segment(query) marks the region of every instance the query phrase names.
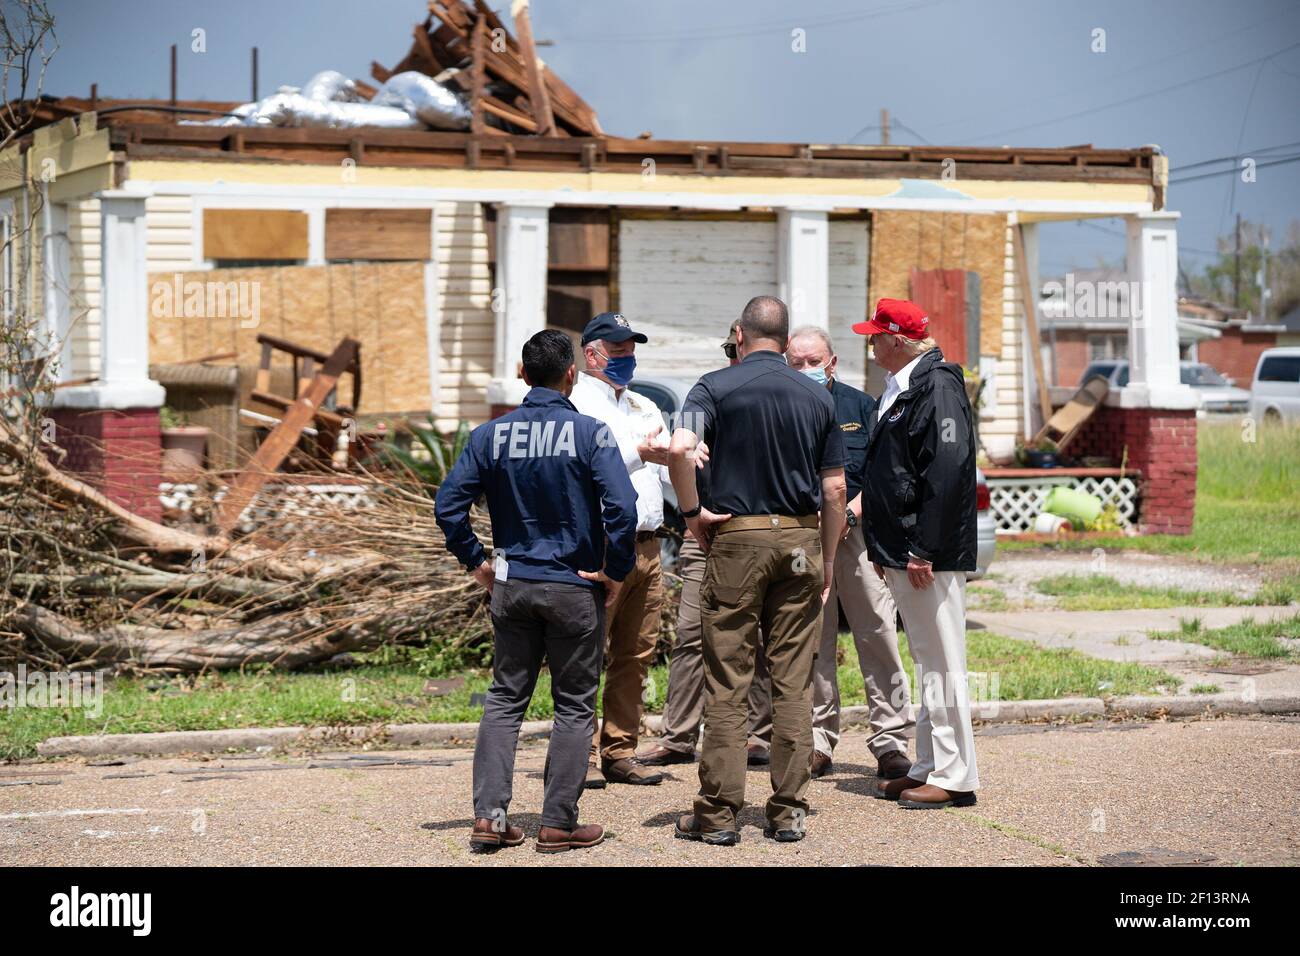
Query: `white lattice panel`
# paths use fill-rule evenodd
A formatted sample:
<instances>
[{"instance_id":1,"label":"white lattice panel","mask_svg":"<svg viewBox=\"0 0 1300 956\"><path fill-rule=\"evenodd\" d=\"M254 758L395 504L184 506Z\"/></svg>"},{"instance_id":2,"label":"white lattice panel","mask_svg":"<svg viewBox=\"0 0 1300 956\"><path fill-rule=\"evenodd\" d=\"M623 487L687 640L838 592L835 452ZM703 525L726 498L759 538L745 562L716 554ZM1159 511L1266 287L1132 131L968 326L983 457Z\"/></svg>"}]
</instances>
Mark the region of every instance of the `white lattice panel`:
<instances>
[{"instance_id":1,"label":"white lattice panel","mask_svg":"<svg viewBox=\"0 0 1300 956\"><path fill-rule=\"evenodd\" d=\"M1120 526L1128 530L1137 521L1137 482L1131 477L1091 477L1053 476L1048 473L1040 478L988 478L991 506L999 533L1019 533L1032 531L1035 520L1040 513L1052 488L1059 486L1071 487L1096 496L1102 500L1103 506L1114 505Z\"/></svg>"},{"instance_id":2,"label":"white lattice panel","mask_svg":"<svg viewBox=\"0 0 1300 956\"><path fill-rule=\"evenodd\" d=\"M262 525L278 521L287 531L297 527L301 519L318 517L325 513L340 510L355 510L373 507L376 503L373 492L367 486L345 483L311 483L307 484L273 484L265 486L243 512L239 525L240 530L247 533ZM202 493L198 484L164 482L159 485L159 497L164 509L186 513L193 510L195 501ZM218 504L227 492L223 486L213 497L212 504Z\"/></svg>"}]
</instances>

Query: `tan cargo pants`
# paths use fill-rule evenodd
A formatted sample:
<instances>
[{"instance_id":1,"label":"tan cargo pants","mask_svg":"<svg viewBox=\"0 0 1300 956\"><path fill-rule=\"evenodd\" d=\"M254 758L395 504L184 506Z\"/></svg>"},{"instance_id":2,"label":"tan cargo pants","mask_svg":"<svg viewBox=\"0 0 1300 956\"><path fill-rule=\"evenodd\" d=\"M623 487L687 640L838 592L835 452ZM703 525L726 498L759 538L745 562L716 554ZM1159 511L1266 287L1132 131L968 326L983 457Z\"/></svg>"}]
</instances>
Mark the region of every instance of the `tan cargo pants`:
<instances>
[{"instance_id":1,"label":"tan cargo pants","mask_svg":"<svg viewBox=\"0 0 1300 956\"><path fill-rule=\"evenodd\" d=\"M693 812L703 830L737 830L736 818L744 803L749 715L748 701L760 631L766 634L766 657L770 676L773 714L770 772L773 793L766 806L767 821L777 829L803 829L808 809L806 798L812 751L811 676L821 628L823 570L816 517L800 519L760 516L733 519L719 529L708 555L701 593L704 627L704 656L706 676L705 729L699 773L700 789Z\"/></svg>"},{"instance_id":2,"label":"tan cargo pants","mask_svg":"<svg viewBox=\"0 0 1300 956\"><path fill-rule=\"evenodd\" d=\"M625 579L613 606L606 610L605 679L602 701L603 720L594 727L589 762L597 765L601 758L611 761L633 757L636 751L643 704L644 682L656 645L664 594L659 539L652 537L636 542L636 565Z\"/></svg>"}]
</instances>

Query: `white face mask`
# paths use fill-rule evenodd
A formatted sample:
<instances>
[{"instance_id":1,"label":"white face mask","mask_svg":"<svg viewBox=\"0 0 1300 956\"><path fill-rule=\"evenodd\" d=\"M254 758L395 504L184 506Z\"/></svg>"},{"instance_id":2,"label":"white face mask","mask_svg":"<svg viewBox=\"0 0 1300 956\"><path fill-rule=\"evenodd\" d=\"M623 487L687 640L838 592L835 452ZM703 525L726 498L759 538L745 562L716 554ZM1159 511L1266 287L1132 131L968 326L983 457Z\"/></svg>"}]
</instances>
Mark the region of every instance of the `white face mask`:
<instances>
[{"instance_id":1,"label":"white face mask","mask_svg":"<svg viewBox=\"0 0 1300 956\"><path fill-rule=\"evenodd\" d=\"M828 376L825 368L821 367L811 367L800 370L802 373L810 378L817 383L824 386L828 381Z\"/></svg>"}]
</instances>

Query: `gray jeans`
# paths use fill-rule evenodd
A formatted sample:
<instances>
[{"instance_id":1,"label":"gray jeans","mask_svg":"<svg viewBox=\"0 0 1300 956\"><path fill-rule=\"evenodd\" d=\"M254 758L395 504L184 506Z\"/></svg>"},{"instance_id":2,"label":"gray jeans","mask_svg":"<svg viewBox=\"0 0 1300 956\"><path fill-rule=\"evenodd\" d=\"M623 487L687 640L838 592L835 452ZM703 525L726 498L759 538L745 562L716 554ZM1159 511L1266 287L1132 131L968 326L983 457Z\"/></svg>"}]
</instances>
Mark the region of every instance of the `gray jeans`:
<instances>
[{"instance_id":1,"label":"gray jeans","mask_svg":"<svg viewBox=\"0 0 1300 956\"><path fill-rule=\"evenodd\" d=\"M494 674L478 730L473 769L473 797L475 818L502 819L509 808L519 731L545 658L550 670L554 717L544 774L543 826L571 830L577 826L577 806L585 778L603 647L604 589L559 583L512 579L494 583L490 607L494 628Z\"/></svg>"}]
</instances>

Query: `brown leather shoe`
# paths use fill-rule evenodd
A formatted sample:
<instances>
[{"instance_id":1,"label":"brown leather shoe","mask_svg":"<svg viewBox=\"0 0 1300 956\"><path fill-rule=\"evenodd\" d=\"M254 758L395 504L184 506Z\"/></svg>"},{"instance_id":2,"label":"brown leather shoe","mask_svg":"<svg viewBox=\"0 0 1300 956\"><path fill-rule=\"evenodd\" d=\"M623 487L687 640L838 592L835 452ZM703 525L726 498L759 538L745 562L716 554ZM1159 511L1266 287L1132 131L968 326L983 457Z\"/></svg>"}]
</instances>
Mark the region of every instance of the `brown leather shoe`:
<instances>
[{"instance_id":1,"label":"brown leather shoe","mask_svg":"<svg viewBox=\"0 0 1300 956\"><path fill-rule=\"evenodd\" d=\"M957 807L973 806L976 802L975 792L953 792L928 783L920 786L903 790L899 796L899 806L906 809L942 809L950 806Z\"/></svg>"},{"instance_id":2,"label":"brown leather shoe","mask_svg":"<svg viewBox=\"0 0 1300 956\"><path fill-rule=\"evenodd\" d=\"M607 781L600 767L595 764L589 764L584 781L584 789L602 789L606 787Z\"/></svg>"},{"instance_id":3,"label":"brown leather shoe","mask_svg":"<svg viewBox=\"0 0 1300 956\"><path fill-rule=\"evenodd\" d=\"M894 750L881 755L877 760L878 768L878 778L885 780L892 780L905 777L910 770L912 765L903 751Z\"/></svg>"},{"instance_id":4,"label":"brown leather shoe","mask_svg":"<svg viewBox=\"0 0 1300 956\"><path fill-rule=\"evenodd\" d=\"M524 833L521 828L509 825L507 820L503 829L496 820L489 818L477 818L473 827L470 839L471 852L480 853L493 852L502 848L518 846L524 841Z\"/></svg>"},{"instance_id":5,"label":"brown leather shoe","mask_svg":"<svg viewBox=\"0 0 1300 956\"><path fill-rule=\"evenodd\" d=\"M878 799L891 800L898 800L901 793L907 789L920 787L925 785L924 781L920 781L906 777L894 780L876 783L871 794Z\"/></svg>"},{"instance_id":6,"label":"brown leather shoe","mask_svg":"<svg viewBox=\"0 0 1300 956\"><path fill-rule=\"evenodd\" d=\"M752 767L757 766L768 766L770 763L769 749L759 744L751 744L747 746L747 765Z\"/></svg>"},{"instance_id":7,"label":"brown leather shoe","mask_svg":"<svg viewBox=\"0 0 1300 956\"><path fill-rule=\"evenodd\" d=\"M558 828L543 826L539 831L536 846L537 853L557 853L575 849L580 849L593 847L603 842L604 834L603 827L593 824L582 825L571 831Z\"/></svg>"},{"instance_id":8,"label":"brown leather shoe","mask_svg":"<svg viewBox=\"0 0 1300 956\"><path fill-rule=\"evenodd\" d=\"M618 783L636 785L659 785L665 777L663 773L650 770L628 757L615 760L603 760L602 769L605 779L612 783Z\"/></svg>"},{"instance_id":9,"label":"brown leather shoe","mask_svg":"<svg viewBox=\"0 0 1300 956\"><path fill-rule=\"evenodd\" d=\"M833 767L832 757L819 751L814 751L811 764L811 774L812 778L817 779L822 777L831 771Z\"/></svg>"},{"instance_id":10,"label":"brown leather shoe","mask_svg":"<svg viewBox=\"0 0 1300 956\"><path fill-rule=\"evenodd\" d=\"M696 758L694 751L686 752L669 748L662 745L655 745L651 749L639 754L635 758L636 762L644 766L662 766L676 764L693 763Z\"/></svg>"}]
</instances>

